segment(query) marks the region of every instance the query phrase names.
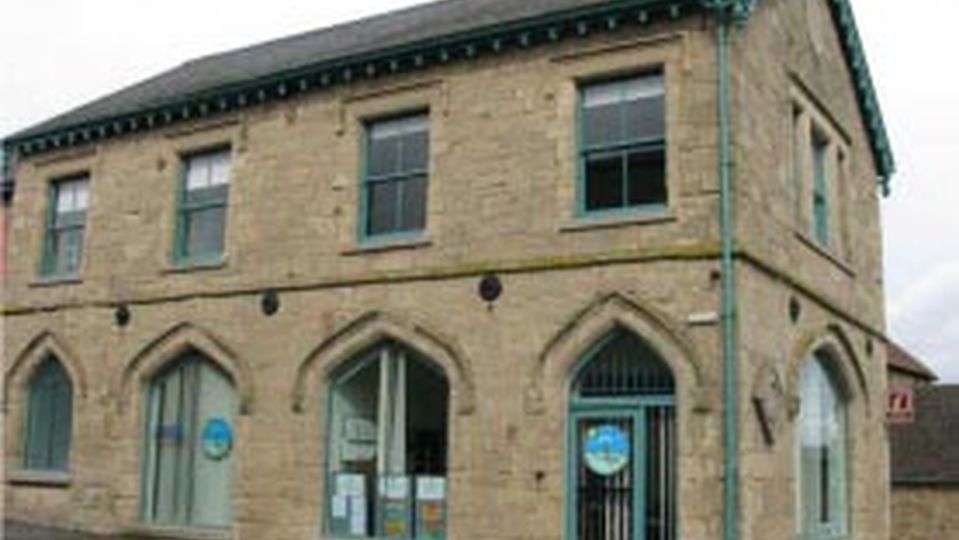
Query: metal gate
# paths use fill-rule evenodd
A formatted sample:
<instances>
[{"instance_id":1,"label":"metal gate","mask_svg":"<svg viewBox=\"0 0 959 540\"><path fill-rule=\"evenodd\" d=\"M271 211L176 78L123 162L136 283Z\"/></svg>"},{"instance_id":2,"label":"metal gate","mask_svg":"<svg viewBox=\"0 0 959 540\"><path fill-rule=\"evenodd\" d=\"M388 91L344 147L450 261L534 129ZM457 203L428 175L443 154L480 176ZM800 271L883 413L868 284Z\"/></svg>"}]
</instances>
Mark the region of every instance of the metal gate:
<instances>
[{"instance_id":1,"label":"metal gate","mask_svg":"<svg viewBox=\"0 0 959 540\"><path fill-rule=\"evenodd\" d=\"M675 432L674 384L670 369L646 343L626 331L615 331L592 348L576 373L571 390L568 450L567 513L567 540L676 540L675 458L676 438Z\"/></svg>"}]
</instances>

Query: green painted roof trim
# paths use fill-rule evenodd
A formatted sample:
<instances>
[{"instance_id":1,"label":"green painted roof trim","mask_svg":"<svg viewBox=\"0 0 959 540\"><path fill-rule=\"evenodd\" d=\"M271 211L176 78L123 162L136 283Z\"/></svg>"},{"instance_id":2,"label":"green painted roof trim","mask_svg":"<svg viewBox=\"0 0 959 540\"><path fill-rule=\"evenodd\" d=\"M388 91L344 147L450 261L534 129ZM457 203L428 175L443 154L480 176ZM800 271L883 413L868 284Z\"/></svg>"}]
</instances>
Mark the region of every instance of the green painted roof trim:
<instances>
[{"instance_id":1,"label":"green painted roof trim","mask_svg":"<svg viewBox=\"0 0 959 540\"><path fill-rule=\"evenodd\" d=\"M407 72L493 54L581 37L590 33L616 30L627 24L647 24L656 18L681 16L683 5L696 3L689 0L621 0L596 4L585 8L555 12L540 17L518 20L354 56L342 58L291 71L278 72L268 76L209 89L160 106L47 131L26 130L5 140L3 146L15 148L20 155L29 155L116 137L128 133L144 131L178 122L254 106L337 85L372 79L395 73Z\"/></svg>"},{"instance_id":2,"label":"green painted roof trim","mask_svg":"<svg viewBox=\"0 0 959 540\"><path fill-rule=\"evenodd\" d=\"M582 37L589 33L615 31L626 25L645 25L656 19L680 17L683 13L710 7L710 0L621 0L593 4L582 8L561 10L534 17L505 22L353 56L344 57L294 70L278 72L267 76L203 90L163 104L126 114L98 118L94 120L44 131L27 130L3 141L7 159L14 159L13 154L28 155L110 139L130 133L146 131L180 122L250 107L338 85L422 69L427 67ZM894 169L894 160L858 32L848 0L829 0L859 98L860 106L870 137L872 151L884 190Z\"/></svg>"},{"instance_id":3,"label":"green painted roof trim","mask_svg":"<svg viewBox=\"0 0 959 540\"><path fill-rule=\"evenodd\" d=\"M895 170L895 160L864 50L849 0L830 0L833 16L839 32L847 62L853 79L859 100L859 105L869 136L872 153L879 176L879 181L885 195L889 195L891 178Z\"/></svg>"}]
</instances>

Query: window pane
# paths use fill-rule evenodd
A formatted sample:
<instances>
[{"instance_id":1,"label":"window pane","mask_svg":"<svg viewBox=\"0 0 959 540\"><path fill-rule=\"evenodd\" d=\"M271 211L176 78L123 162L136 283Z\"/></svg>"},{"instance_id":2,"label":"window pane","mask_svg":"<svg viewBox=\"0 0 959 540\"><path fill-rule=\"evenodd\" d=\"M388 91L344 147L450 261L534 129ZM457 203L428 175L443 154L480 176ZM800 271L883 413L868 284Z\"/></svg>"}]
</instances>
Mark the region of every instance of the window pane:
<instances>
[{"instance_id":1,"label":"window pane","mask_svg":"<svg viewBox=\"0 0 959 540\"><path fill-rule=\"evenodd\" d=\"M395 230L397 226L397 211L398 181L387 181L368 184L368 204L367 209L368 215L367 234L374 235Z\"/></svg>"},{"instance_id":2,"label":"window pane","mask_svg":"<svg viewBox=\"0 0 959 540\"><path fill-rule=\"evenodd\" d=\"M225 153L221 153L211 157L210 172L210 186L221 186L229 183L230 175L230 166L229 155Z\"/></svg>"},{"instance_id":3,"label":"window pane","mask_svg":"<svg viewBox=\"0 0 959 540\"><path fill-rule=\"evenodd\" d=\"M618 103L599 105L584 109L583 115L584 145L588 148L612 144L621 141L620 119L622 110Z\"/></svg>"},{"instance_id":4,"label":"window pane","mask_svg":"<svg viewBox=\"0 0 959 540\"><path fill-rule=\"evenodd\" d=\"M394 138L383 140L371 140L369 144L368 157L368 175L374 177L390 175L400 172L400 149L398 139Z\"/></svg>"},{"instance_id":5,"label":"window pane","mask_svg":"<svg viewBox=\"0 0 959 540\"><path fill-rule=\"evenodd\" d=\"M55 186L55 195L56 199L55 203L56 213L61 213L79 211L85 210L88 205L88 179L84 177L71 180L58 181Z\"/></svg>"},{"instance_id":6,"label":"window pane","mask_svg":"<svg viewBox=\"0 0 959 540\"><path fill-rule=\"evenodd\" d=\"M665 153L661 151L653 151L651 152L632 152L628 157L628 205L633 206L655 204L665 204L667 197L665 174Z\"/></svg>"},{"instance_id":7,"label":"window pane","mask_svg":"<svg viewBox=\"0 0 959 540\"><path fill-rule=\"evenodd\" d=\"M52 438L53 405L49 391L49 387L44 380L40 380L42 374L38 372L30 386L30 390L28 418L28 437L26 447L26 469L46 470L51 468L51 456L50 451Z\"/></svg>"},{"instance_id":8,"label":"window pane","mask_svg":"<svg viewBox=\"0 0 959 540\"><path fill-rule=\"evenodd\" d=\"M664 137L664 92L662 75L649 75L640 77L589 86L583 90L582 113L584 144L588 147L593 147L653 138L658 139Z\"/></svg>"},{"instance_id":9,"label":"window pane","mask_svg":"<svg viewBox=\"0 0 959 540\"><path fill-rule=\"evenodd\" d=\"M665 135L665 100L663 94L631 101L624 104L623 110L624 120L624 139L633 141L640 140L663 139Z\"/></svg>"},{"instance_id":10,"label":"window pane","mask_svg":"<svg viewBox=\"0 0 959 540\"><path fill-rule=\"evenodd\" d=\"M829 241L828 210L827 185L828 181L827 172L828 139L815 129L812 134L812 141L813 171L814 177L813 198L814 214L813 218L815 239L821 244L826 245Z\"/></svg>"},{"instance_id":11,"label":"window pane","mask_svg":"<svg viewBox=\"0 0 959 540\"><path fill-rule=\"evenodd\" d=\"M70 212L59 213L54 216L54 221L53 223L56 228L70 227L83 226L85 221L86 213L85 211L68 211Z\"/></svg>"},{"instance_id":12,"label":"window pane","mask_svg":"<svg viewBox=\"0 0 959 540\"><path fill-rule=\"evenodd\" d=\"M185 218L185 234L186 242L184 255L188 257L200 255L210 255L214 256L222 253L224 233L225 207L215 207L201 210L187 212Z\"/></svg>"},{"instance_id":13,"label":"window pane","mask_svg":"<svg viewBox=\"0 0 959 540\"><path fill-rule=\"evenodd\" d=\"M617 208L621 208L624 204L623 181L623 161L622 154L617 153L597 156L591 156L586 159L585 202L587 211Z\"/></svg>"},{"instance_id":14,"label":"window pane","mask_svg":"<svg viewBox=\"0 0 959 540\"><path fill-rule=\"evenodd\" d=\"M210 186L210 169L208 163L209 159L205 156L194 156L187 161L187 174L186 187L188 191L202 189Z\"/></svg>"},{"instance_id":15,"label":"window pane","mask_svg":"<svg viewBox=\"0 0 959 540\"><path fill-rule=\"evenodd\" d=\"M428 134L424 131L419 131L404 136L401 140L401 169L406 172L415 171L422 171L428 169Z\"/></svg>"},{"instance_id":16,"label":"window pane","mask_svg":"<svg viewBox=\"0 0 959 540\"><path fill-rule=\"evenodd\" d=\"M218 152L195 155L186 159L186 187L187 191L202 189L212 186L228 184L230 172L230 156L229 151L218 151Z\"/></svg>"},{"instance_id":17,"label":"window pane","mask_svg":"<svg viewBox=\"0 0 959 540\"><path fill-rule=\"evenodd\" d=\"M38 367L29 384L28 417L25 464L28 469L49 470L66 470L68 466L68 458L72 425L72 389L67 374L55 359L49 358Z\"/></svg>"},{"instance_id":18,"label":"window pane","mask_svg":"<svg viewBox=\"0 0 959 540\"><path fill-rule=\"evenodd\" d=\"M68 380L62 373L55 378L52 385L53 403L52 407L54 415L51 427L52 431L51 442L51 459L50 464L52 469L64 471L68 469L68 456L72 433L72 391Z\"/></svg>"},{"instance_id":19,"label":"window pane","mask_svg":"<svg viewBox=\"0 0 959 540\"><path fill-rule=\"evenodd\" d=\"M799 446L800 522L801 532L809 534L836 534L844 530L846 497L845 488L845 406L829 374L817 357L808 361L802 372L799 429Z\"/></svg>"},{"instance_id":20,"label":"window pane","mask_svg":"<svg viewBox=\"0 0 959 540\"><path fill-rule=\"evenodd\" d=\"M229 187L228 185L221 184L214 186L185 192L185 202L191 205L200 204L224 204L227 202Z\"/></svg>"},{"instance_id":21,"label":"window pane","mask_svg":"<svg viewBox=\"0 0 959 540\"><path fill-rule=\"evenodd\" d=\"M53 273L56 275L72 275L78 272L82 258L83 244L83 228L71 228L54 232L52 238Z\"/></svg>"},{"instance_id":22,"label":"window pane","mask_svg":"<svg viewBox=\"0 0 959 540\"><path fill-rule=\"evenodd\" d=\"M422 170L426 169L428 150L428 116L424 115L415 116L373 123L369 126L368 171L369 176L380 176Z\"/></svg>"},{"instance_id":23,"label":"window pane","mask_svg":"<svg viewBox=\"0 0 959 540\"><path fill-rule=\"evenodd\" d=\"M398 228L406 231L419 230L425 228L426 214L426 177L420 176L403 181L402 192L402 222Z\"/></svg>"}]
</instances>

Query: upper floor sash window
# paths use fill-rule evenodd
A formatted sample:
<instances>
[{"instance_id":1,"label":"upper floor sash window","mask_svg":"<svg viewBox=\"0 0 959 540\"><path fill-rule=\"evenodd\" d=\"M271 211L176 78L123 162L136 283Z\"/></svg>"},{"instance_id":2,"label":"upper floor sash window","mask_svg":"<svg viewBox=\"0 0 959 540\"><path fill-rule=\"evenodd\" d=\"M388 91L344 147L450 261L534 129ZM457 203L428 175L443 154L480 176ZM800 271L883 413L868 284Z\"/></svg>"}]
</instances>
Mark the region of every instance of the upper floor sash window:
<instances>
[{"instance_id":1,"label":"upper floor sash window","mask_svg":"<svg viewBox=\"0 0 959 540\"><path fill-rule=\"evenodd\" d=\"M222 258L223 253L230 181L230 152L227 148L219 150L190 155L183 160L183 176L179 202L175 254L175 261L180 262L216 262Z\"/></svg>"},{"instance_id":2,"label":"upper floor sash window","mask_svg":"<svg viewBox=\"0 0 959 540\"><path fill-rule=\"evenodd\" d=\"M56 181L51 184L51 199L41 272L45 277L69 277L79 274L83 256L84 235L89 195L88 191L89 177L86 174Z\"/></svg>"},{"instance_id":3,"label":"upper floor sash window","mask_svg":"<svg viewBox=\"0 0 959 540\"><path fill-rule=\"evenodd\" d=\"M580 169L579 213L611 211L664 206L667 200L665 134L665 100L664 77L660 72L606 82L591 84L581 88L580 107L579 165Z\"/></svg>"},{"instance_id":4,"label":"upper floor sash window","mask_svg":"<svg viewBox=\"0 0 959 540\"><path fill-rule=\"evenodd\" d=\"M416 233L426 228L429 140L429 118L426 113L367 123L366 132L366 150L364 174L362 189L362 215L361 236L366 238L393 234Z\"/></svg>"}]
</instances>

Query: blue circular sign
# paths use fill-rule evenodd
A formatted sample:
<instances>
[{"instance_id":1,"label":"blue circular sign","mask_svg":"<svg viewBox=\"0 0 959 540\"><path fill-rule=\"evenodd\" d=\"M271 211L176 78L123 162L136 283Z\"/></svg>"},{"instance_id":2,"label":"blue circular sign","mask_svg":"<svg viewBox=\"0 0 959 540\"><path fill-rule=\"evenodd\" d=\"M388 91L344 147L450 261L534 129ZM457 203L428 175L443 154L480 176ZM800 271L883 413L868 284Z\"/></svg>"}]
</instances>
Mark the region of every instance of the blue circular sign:
<instances>
[{"instance_id":1,"label":"blue circular sign","mask_svg":"<svg viewBox=\"0 0 959 540\"><path fill-rule=\"evenodd\" d=\"M203 453L209 459L218 461L226 458L232 450L234 437L232 429L229 423L225 420L221 418L211 418L206 421L201 434L201 442Z\"/></svg>"},{"instance_id":2,"label":"blue circular sign","mask_svg":"<svg viewBox=\"0 0 959 540\"><path fill-rule=\"evenodd\" d=\"M588 429L583 445L583 456L586 466L595 473L602 476L611 476L621 471L628 465L630 458L630 441L624 430L618 426L611 424L606 424Z\"/></svg>"}]
</instances>

